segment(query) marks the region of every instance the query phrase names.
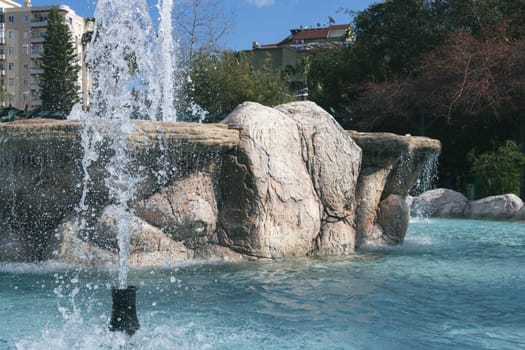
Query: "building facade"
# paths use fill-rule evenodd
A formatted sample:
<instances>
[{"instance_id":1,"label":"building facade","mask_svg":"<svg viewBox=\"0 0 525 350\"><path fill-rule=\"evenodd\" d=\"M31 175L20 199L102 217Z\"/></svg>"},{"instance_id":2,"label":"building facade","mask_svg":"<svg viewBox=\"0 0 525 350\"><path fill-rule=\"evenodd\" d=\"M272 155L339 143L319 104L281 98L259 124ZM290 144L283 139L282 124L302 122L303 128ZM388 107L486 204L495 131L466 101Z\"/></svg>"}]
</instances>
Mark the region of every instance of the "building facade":
<instances>
[{"instance_id":1,"label":"building facade","mask_svg":"<svg viewBox=\"0 0 525 350\"><path fill-rule=\"evenodd\" d=\"M43 72L41 67L44 41L46 37L48 25L47 17L53 6L31 6L31 0L25 0L25 7L11 0L0 0L0 106L10 106L21 109L33 110L41 108L42 102L40 96L40 77ZM63 5L55 6L63 17L70 30L72 39L76 50L78 63L81 67L78 80L81 101L87 101L89 79L84 62L86 49L85 34L92 29L93 21L77 15L70 7Z\"/></svg>"},{"instance_id":2,"label":"building facade","mask_svg":"<svg viewBox=\"0 0 525 350\"><path fill-rule=\"evenodd\" d=\"M313 28L306 28L290 29L290 35L278 43L266 44L261 45L257 42L253 42L251 51L247 51L251 54L252 65L256 68L268 63L276 70L286 70L293 73L291 79L297 90L297 97L302 99L308 96L305 67L305 60L308 56L322 51L339 47L343 47L351 45L354 41L353 31L350 24L338 24L332 23L327 26L320 26Z\"/></svg>"}]
</instances>

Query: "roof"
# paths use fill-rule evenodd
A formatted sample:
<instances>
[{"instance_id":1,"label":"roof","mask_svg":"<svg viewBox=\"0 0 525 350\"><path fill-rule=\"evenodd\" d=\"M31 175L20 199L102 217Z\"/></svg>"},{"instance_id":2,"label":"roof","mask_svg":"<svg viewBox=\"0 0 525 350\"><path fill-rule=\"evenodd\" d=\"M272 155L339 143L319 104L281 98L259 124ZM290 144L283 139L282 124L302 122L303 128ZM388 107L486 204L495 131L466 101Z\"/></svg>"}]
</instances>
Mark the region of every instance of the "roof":
<instances>
[{"instance_id":1,"label":"roof","mask_svg":"<svg viewBox=\"0 0 525 350\"><path fill-rule=\"evenodd\" d=\"M344 24L340 25L333 25L326 27L309 28L291 29L291 35L287 38L282 41L297 40L304 40L327 39L333 37L339 37L344 36L346 31L350 26L350 24Z\"/></svg>"},{"instance_id":2,"label":"roof","mask_svg":"<svg viewBox=\"0 0 525 350\"><path fill-rule=\"evenodd\" d=\"M319 51L329 47L340 46L345 42L347 42L347 32L350 27L350 24L340 24L338 25L332 25L323 27L291 29L291 34L280 42L276 43L259 45L260 44L255 43L254 49L276 49L285 47L291 49L299 51Z\"/></svg>"},{"instance_id":3,"label":"roof","mask_svg":"<svg viewBox=\"0 0 525 350\"><path fill-rule=\"evenodd\" d=\"M291 34L280 42L276 43L257 45L257 48L264 49L269 49L298 44L303 44L307 42L321 41L347 41L346 38L347 32L350 27L350 24L340 24L336 25L332 25L323 27L291 29Z\"/></svg>"}]
</instances>

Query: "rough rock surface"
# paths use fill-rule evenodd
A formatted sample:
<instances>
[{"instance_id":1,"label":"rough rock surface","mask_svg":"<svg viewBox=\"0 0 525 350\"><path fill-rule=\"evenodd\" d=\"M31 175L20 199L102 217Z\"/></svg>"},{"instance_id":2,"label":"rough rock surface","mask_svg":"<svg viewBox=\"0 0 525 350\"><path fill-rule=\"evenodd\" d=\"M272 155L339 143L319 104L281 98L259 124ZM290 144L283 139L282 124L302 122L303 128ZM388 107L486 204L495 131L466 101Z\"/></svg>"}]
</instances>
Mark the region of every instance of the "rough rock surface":
<instances>
[{"instance_id":1,"label":"rough rock surface","mask_svg":"<svg viewBox=\"0 0 525 350\"><path fill-rule=\"evenodd\" d=\"M441 147L439 141L422 137L411 137L385 133L363 133L352 131L347 131L350 135L362 149L363 155L361 170L357 185L356 202L357 204L355 218L357 234L356 246L373 244L390 243L394 244L403 241L405 233L399 229L408 225L409 217L402 215L397 219L407 221L403 224L395 220L383 220L382 224L378 224L378 210L381 201L392 195L400 196L404 200L408 195L410 188L414 185L424 166L434 159L439 153ZM405 206L398 205L399 210ZM385 206L392 205L388 201Z\"/></svg>"},{"instance_id":2,"label":"rough rock surface","mask_svg":"<svg viewBox=\"0 0 525 350\"><path fill-rule=\"evenodd\" d=\"M463 217L465 209L468 203L468 199L461 193L448 189L441 188L427 191L414 198L411 204L411 215L418 217Z\"/></svg>"},{"instance_id":3,"label":"rough rock surface","mask_svg":"<svg viewBox=\"0 0 525 350\"><path fill-rule=\"evenodd\" d=\"M126 214L131 225L131 265L162 265L189 259L219 259L231 261L292 256L349 254L362 242L395 244L402 243L408 222L405 198L427 159L439 151L439 141L386 134L346 133L327 112L310 102L295 102L271 108L252 103L242 104L220 124L161 123L138 120L128 139L132 175L141 179L136 198L128 203L132 211ZM114 209L104 184L108 174L106 165L112 153L106 142L99 143L100 155L89 168L90 186L85 198L90 209L78 217L77 210L82 192L82 173L79 123L71 121L31 120L0 125L0 176L6 180L0 183L0 261L28 261L56 259L75 264L98 265L117 262L116 228ZM104 141L104 123L99 130ZM79 219L86 222L78 228Z\"/></svg>"},{"instance_id":4,"label":"rough rock surface","mask_svg":"<svg viewBox=\"0 0 525 350\"><path fill-rule=\"evenodd\" d=\"M471 218L502 219L510 219L517 214L519 210L524 206L523 202L520 198L513 194L504 194L506 195L491 196L478 200L469 202L464 213L466 218Z\"/></svg>"},{"instance_id":5,"label":"rough rock surface","mask_svg":"<svg viewBox=\"0 0 525 350\"><path fill-rule=\"evenodd\" d=\"M380 202L378 213L377 223L382 229L383 234L382 238L386 243L391 245L400 244L403 242L407 230L410 217L410 209L404 198L401 195L391 194Z\"/></svg>"},{"instance_id":6,"label":"rough rock surface","mask_svg":"<svg viewBox=\"0 0 525 350\"><path fill-rule=\"evenodd\" d=\"M244 103L222 122L240 131L240 141L237 151L227 156L224 165L224 175L222 179L222 198L221 227L219 238L221 243L247 255L268 258L276 258L295 255L303 256L313 252L315 240L320 230L320 205L307 168L303 159L303 150L299 131L294 121L278 110L253 103Z\"/></svg>"},{"instance_id":7,"label":"rough rock surface","mask_svg":"<svg viewBox=\"0 0 525 350\"><path fill-rule=\"evenodd\" d=\"M355 249L355 228L354 221L356 186L360 171L362 154L361 149L345 132L330 114L312 102L294 102L275 107L291 118L297 125L301 136L303 159L323 208L322 212L321 235L317 241L317 250L328 252L323 254L336 255L347 254Z\"/></svg>"},{"instance_id":8,"label":"rough rock surface","mask_svg":"<svg viewBox=\"0 0 525 350\"><path fill-rule=\"evenodd\" d=\"M95 236L105 236L95 232L69 233L67 228L73 225L70 217L75 213L81 198L83 173L81 168L80 124L74 121L32 120L0 124L0 176L8 181L0 182L0 261L29 261L53 259L60 253L64 260L85 261L79 257L109 256L105 250L93 242ZM191 178L191 174L212 171L219 173L223 155L237 145L239 132L220 124L172 123L162 123L147 121L137 121L135 125L136 131L129 136L130 151L135 175L143 179L137 192L139 202L160 192L165 193L174 182L181 178ZM103 184L107 174L104 167L109 151L102 145L99 157L90 169L91 185L87 195L90 211L87 215L89 227L96 227L108 202L108 194ZM203 224L216 225L216 220L210 217L216 212L216 205L211 202L208 208L198 197L187 201L200 212L198 216L182 215L189 227ZM60 250L56 246L56 231L65 233L60 240L64 245ZM201 210L205 206L208 219L204 220ZM157 251L148 255L162 260ZM113 245L117 239L111 237ZM207 233L214 229L210 226Z\"/></svg>"},{"instance_id":9,"label":"rough rock surface","mask_svg":"<svg viewBox=\"0 0 525 350\"><path fill-rule=\"evenodd\" d=\"M134 208L136 215L150 224L161 229L166 234L176 241L183 242L186 247L193 249L209 243L217 243L216 232L218 221L218 211L216 197L216 186L213 171L206 172L200 171L188 175L157 193L136 203Z\"/></svg>"}]
</instances>

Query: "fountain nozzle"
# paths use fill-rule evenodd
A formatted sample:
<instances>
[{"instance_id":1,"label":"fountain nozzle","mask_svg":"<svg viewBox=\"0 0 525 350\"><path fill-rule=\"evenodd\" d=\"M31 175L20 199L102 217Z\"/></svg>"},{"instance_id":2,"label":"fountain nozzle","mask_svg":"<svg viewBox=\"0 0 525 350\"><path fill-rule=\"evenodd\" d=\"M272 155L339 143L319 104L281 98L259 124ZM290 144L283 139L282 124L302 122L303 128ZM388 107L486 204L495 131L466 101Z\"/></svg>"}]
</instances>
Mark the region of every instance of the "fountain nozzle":
<instances>
[{"instance_id":1,"label":"fountain nozzle","mask_svg":"<svg viewBox=\"0 0 525 350\"><path fill-rule=\"evenodd\" d=\"M140 328L140 325L137 317L136 308L136 293L137 287L133 286L130 286L125 289L112 288L112 298L113 302L112 307L112 313L109 328L110 331L114 332L119 331L124 332L131 336Z\"/></svg>"}]
</instances>

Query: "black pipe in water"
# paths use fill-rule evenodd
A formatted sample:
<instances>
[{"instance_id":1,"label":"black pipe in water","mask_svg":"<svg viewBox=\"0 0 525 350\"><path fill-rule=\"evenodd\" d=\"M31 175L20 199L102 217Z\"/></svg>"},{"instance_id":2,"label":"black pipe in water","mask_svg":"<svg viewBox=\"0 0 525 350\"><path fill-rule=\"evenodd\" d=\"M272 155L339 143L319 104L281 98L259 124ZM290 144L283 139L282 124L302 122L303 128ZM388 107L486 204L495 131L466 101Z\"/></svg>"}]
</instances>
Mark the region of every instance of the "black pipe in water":
<instances>
[{"instance_id":1,"label":"black pipe in water","mask_svg":"<svg viewBox=\"0 0 525 350\"><path fill-rule=\"evenodd\" d=\"M137 317L136 306L136 294L137 286L130 286L125 289L112 288L112 298L113 302L112 307L112 313L109 328L110 331L115 332L119 331L124 332L131 336L140 328L140 325Z\"/></svg>"}]
</instances>

